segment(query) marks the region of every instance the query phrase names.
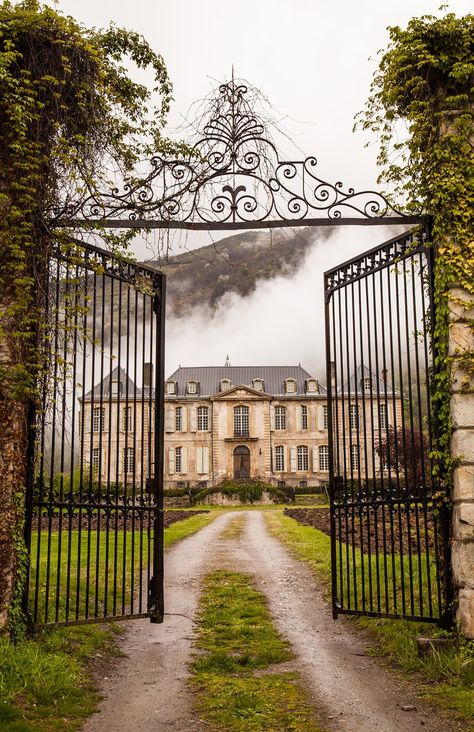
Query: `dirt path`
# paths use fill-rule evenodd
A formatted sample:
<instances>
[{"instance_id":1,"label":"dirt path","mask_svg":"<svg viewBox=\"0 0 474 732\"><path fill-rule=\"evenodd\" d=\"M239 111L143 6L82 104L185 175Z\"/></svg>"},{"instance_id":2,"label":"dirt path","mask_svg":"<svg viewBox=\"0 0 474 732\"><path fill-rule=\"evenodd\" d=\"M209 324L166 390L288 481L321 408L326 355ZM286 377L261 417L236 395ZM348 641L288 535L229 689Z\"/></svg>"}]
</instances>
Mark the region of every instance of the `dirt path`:
<instances>
[{"instance_id":1,"label":"dirt path","mask_svg":"<svg viewBox=\"0 0 474 732\"><path fill-rule=\"evenodd\" d=\"M244 533L238 539L223 539L220 535L235 513L221 515L205 528L171 548L166 557L166 598L167 614L164 625L153 625L146 621L131 622L122 647L128 658L119 660L101 685L105 698L98 713L85 724L86 732L134 730L148 732L175 730L181 732L205 730L205 726L193 716L191 694L186 690L187 667L190 658L194 617L199 595L199 584L201 576L230 557L234 568L254 575L260 589L265 592L278 629L288 637L298 658L298 667L326 729L336 732L406 732L423 728L435 732L448 732L457 728L438 718L395 680L391 674L365 654L363 637L345 621L334 621L309 569L291 557L281 543L267 533L262 511L244 512L247 521ZM417 707L410 711L403 711L404 706Z\"/></svg>"}]
</instances>

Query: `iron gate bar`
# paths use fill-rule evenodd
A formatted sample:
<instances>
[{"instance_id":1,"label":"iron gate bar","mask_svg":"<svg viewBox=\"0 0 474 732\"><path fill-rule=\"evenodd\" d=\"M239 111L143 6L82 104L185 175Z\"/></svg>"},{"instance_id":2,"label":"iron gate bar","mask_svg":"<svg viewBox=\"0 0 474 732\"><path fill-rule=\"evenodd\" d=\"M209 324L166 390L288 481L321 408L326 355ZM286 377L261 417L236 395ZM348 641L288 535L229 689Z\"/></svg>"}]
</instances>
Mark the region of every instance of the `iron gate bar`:
<instances>
[{"instance_id":1,"label":"iron gate bar","mask_svg":"<svg viewBox=\"0 0 474 732\"><path fill-rule=\"evenodd\" d=\"M448 584L449 548L446 516L437 518L431 497L439 488L431 455L436 443L436 425L432 419L430 378L434 367L433 346L433 250L427 245L427 229L397 236L325 273L325 299L328 401L328 423L333 613L335 618L340 613L422 620L446 625L450 622Z\"/></svg>"},{"instance_id":2,"label":"iron gate bar","mask_svg":"<svg viewBox=\"0 0 474 732\"><path fill-rule=\"evenodd\" d=\"M60 626L148 616L153 623L163 621L163 500L162 496L163 440L165 278L160 272L76 240L74 252L55 251L50 261L50 274L44 307L44 319L49 325L40 344L45 361L41 392L42 407L31 417L36 426L36 437L29 442L30 464L36 462L37 470L30 473L27 495L25 538L30 559L29 570L23 605L34 627L45 625ZM154 365L153 378L145 382L145 359ZM143 386L137 386L141 374Z\"/></svg>"}]
</instances>

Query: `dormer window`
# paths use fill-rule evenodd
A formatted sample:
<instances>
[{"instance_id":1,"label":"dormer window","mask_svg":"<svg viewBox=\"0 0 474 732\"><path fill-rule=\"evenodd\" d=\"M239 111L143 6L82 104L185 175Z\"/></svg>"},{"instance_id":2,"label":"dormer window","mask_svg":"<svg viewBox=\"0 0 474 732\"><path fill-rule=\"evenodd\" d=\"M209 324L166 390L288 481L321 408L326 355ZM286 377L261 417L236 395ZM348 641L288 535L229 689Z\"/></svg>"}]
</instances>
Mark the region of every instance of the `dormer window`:
<instances>
[{"instance_id":1,"label":"dormer window","mask_svg":"<svg viewBox=\"0 0 474 732\"><path fill-rule=\"evenodd\" d=\"M365 392L370 392L371 390L371 388L372 382L370 377L367 377L363 379L363 388Z\"/></svg>"},{"instance_id":2,"label":"dormer window","mask_svg":"<svg viewBox=\"0 0 474 732\"><path fill-rule=\"evenodd\" d=\"M286 379L285 382L285 393L296 393L296 381L293 379Z\"/></svg>"},{"instance_id":3,"label":"dormer window","mask_svg":"<svg viewBox=\"0 0 474 732\"><path fill-rule=\"evenodd\" d=\"M174 381L168 381L166 384L166 394L169 395L175 395L176 393L176 382Z\"/></svg>"},{"instance_id":4,"label":"dormer window","mask_svg":"<svg viewBox=\"0 0 474 732\"><path fill-rule=\"evenodd\" d=\"M187 393L190 394L197 394L197 383L195 380L191 380L187 382Z\"/></svg>"},{"instance_id":5,"label":"dormer window","mask_svg":"<svg viewBox=\"0 0 474 732\"><path fill-rule=\"evenodd\" d=\"M254 378L252 382L253 389L257 391L263 391L263 380L260 378Z\"/></svg>"},{"instance_id":6,"label":"dormer window","mask_svg":"<svg viewBox=\"0 0 474 732\"><path fill-rule=\"evenodd\" d=\"M315 379L307 379L306 384L306 391L309 393L315 393L318 391L318 387L317 382Z\"/></svg>"},{"instance_id":7,"label":"dormer window","mask_svg":"<svg viewBox=\"0 0 474 732\"><path fill-rule=\"evenodd\" d=\"M231 382L229 379L225 378L220 380L220 391L226 391L230 389L231 387Z\"/></svg>"},{"instance_id":8,"label":"dormer window","mask_svg":"<svg viewBox=\"0 0 474 732\"><path fill-rule=\"evenodd\" d=\"M112 380L111 383L111 388L110 390L111 396L116 397L122 391L121 386L122 386L120 382L116 380Z\"/></svg>"}]
</instances>

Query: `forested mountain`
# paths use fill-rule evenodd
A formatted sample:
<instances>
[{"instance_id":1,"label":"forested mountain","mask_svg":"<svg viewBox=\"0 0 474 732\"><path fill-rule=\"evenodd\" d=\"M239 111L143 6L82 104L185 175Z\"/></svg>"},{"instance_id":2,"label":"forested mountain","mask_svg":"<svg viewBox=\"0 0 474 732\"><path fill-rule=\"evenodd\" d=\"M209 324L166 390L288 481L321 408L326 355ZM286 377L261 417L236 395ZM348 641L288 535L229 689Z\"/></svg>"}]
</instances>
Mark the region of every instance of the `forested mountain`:
<instances>
[{"instance_id":1,"label":"forested mountain","mask_svg":"<svg viewBox=\"0 0 474 732\"><path fill-rule=\"evenodd\" d=\"M278 276L292 276L302 265L311 246L327 239L333 231L331 227L322 227L318 230L307 228L296 229L253 231L249 231L226 237L212 244L178 254L165 261L147 261L148 265L156 266L167 275L167 314L177 317L186 315L197 307L207 306L214 308L225 293L234 292L244 296L250 294L257 286L258 282L271 279Z\"/></svg>"}]
</instances>

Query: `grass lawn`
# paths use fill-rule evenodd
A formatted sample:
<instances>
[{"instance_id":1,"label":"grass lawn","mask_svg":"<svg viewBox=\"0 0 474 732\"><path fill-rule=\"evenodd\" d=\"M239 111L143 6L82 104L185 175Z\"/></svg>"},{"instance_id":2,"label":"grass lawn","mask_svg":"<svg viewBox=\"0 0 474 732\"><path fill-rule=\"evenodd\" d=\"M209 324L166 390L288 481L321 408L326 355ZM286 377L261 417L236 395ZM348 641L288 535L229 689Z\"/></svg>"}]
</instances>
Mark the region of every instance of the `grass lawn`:
<instances>
[{"instance_id":1,"label":"grass lawn","mask_svg":"<svg viewBox=\"0 0 474 732\"><path fill-rule=\"evenodd\" d=\"M13 644L7 638L0 638L0 730L7 732L32 732L39 729L47 731L79 729L85 718L95 711L99 698L91 677L94 664L102 662L104 658L119 654L115 636L122 631L117 624L68 627L42 631L33 638ZM165 543L166 547L196 532L215 518L216 513L200 514L176 523L165 530ZM99 545L99 570L103 578L105 570L105 543ZM113 602L113 562L108 582L109 602ZM131 537L118 536L118 546L122 548ZM65 617L66 607L64 597L60 604L60 619ZM97 548L96 531L90 545ZM112 546L108 548L113 550L116 537L111 537ZM38 602L45 603L44 591ZM57 549L57 536L53 536L52 540ZM118 552L119 567L123 554ZM72 545L77 547L77 542L73 537ZM42 563L47 557L46 552L42 557ZM65 569L63 556L61 570ZM127 566L131 569L131 557ZM43 563L39 571L44 571ZM81 576L81 583L86 581Z\"/></svg>"},{"instance_id":2,"label":"grass lawn","mask_svg":"<svg viewBox=\"0 0 474 732\"><path fill-rule=\"evenodd\" d=\"M382 656L408 676L416 677L421 694L432 703L446 711L453 713L470 724L474 721L474 644L460 638L458 646L446 651L436 652L430 657L419 658L415 639L420 636L437 636L446 634L430 624L399 620L390 620L375 618L361 618L353 621L370 631L376 642L375 653ZM297 558L307 563L312 569L325 588L329 600L330 594L331 576L330 540L327 535L309 526L301 525L293 519L283 515L282 511L275 511L266 515L267 524L271 532L283 541Z\"/></svg>"}]
</instances>

